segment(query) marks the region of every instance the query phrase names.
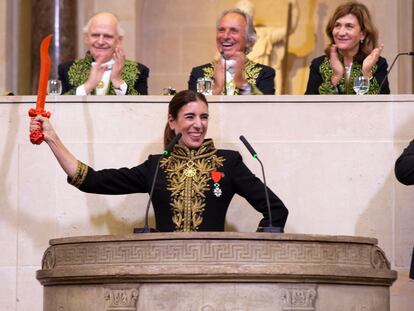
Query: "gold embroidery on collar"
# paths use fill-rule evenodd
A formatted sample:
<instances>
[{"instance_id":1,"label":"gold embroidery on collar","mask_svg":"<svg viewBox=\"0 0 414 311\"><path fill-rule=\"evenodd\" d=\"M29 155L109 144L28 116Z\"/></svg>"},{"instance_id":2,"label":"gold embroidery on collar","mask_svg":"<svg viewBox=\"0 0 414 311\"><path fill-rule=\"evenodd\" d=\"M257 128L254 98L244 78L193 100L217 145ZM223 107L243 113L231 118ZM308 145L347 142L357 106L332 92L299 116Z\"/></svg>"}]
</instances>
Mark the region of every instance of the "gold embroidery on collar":
<instances>
[{"instance_id":1,"label":"gold embroidery on collar","mask_svg":"<svg viewBox=\"0 0 414 311\"><path fill-rule=\"evenodd\" d=\"M165 172L167 180L167 188L171 193L171 207L173 214L172 220L175 225L175 230L187 232L190 231L197 231L199 226L203 220L203 212L205 208L205 192L210 190L208 183L211 178L211 172L222 166L225 159L216 155L217 150L215 148L212 140L208 140L195 150L191 150L183 146L176 145L170 157L161 159L161 167Z\"/></svg>"}]
</instances>

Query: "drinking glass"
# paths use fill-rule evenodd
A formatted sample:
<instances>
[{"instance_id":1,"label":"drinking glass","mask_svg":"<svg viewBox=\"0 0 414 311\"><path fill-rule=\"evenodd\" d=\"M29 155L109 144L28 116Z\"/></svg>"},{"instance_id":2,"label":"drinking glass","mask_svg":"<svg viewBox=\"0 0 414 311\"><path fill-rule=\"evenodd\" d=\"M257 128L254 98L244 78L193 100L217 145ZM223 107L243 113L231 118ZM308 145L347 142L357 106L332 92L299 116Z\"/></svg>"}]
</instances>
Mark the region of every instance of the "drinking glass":
<instances>
[{"instance_id":1,"label":"drinking glass","mask_svg":"<svg viewBox=\"0 0 414 311\"><path fill-rule=\"evenodd\" d=\"M368 77L360 76L361 77L357 77L354 81L354 85L353 88L357 95L362 95L368 92L369 88L370 82Z\"/></svg>"},{"instance_id":2,"label":"drinking glass","mask_svg":"<svg viewBox=\"0 0 414 311\"><path fill-rule=\"evenodd\" d=\"M52 79L54 80L48 80L47 90L47 94L50 95L60 95L62 92L62 84L60 80L56 80Z\"/></svg>"},{"instance_id":3,"label":"drinking glass","mask_svg":"<svg viewBox=\"0 0 414 311\"><path fill-rule=\"evenodd\" d=\"M197 81L197 92L201 93L205 95L212 95L212 91L213 85L212 79L208 78L198 78Z\"/></svg>"}]
</instances>

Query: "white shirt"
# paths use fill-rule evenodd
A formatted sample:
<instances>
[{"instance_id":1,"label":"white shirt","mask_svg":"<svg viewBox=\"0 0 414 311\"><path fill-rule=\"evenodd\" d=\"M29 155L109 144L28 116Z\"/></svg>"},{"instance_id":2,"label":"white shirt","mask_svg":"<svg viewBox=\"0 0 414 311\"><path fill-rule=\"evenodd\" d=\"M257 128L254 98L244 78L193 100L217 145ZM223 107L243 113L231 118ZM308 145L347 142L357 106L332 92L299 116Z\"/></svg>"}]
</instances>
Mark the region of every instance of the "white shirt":
<instances>
[{"instance_id":1,"label":"white shirt","mask_svg":"<svg viewBox=\"0 0 414 311\"><path fill-rule=\"evenodd\" d=\"M236 62L235 60L231 59L230 59L226 61L226 94L229 95L234 95L235 91L234 76L234 66ZM224 59L222 59L222 63L224 64Z\"/></svg>"},{"instance_id":2,"label":"white shirt","mask_svg":"<svg viewBox=\"0 0 414 311\"><path fill-rule=\"evenodd\" d=\"M95 90L95 94L98 95L106 95L109 87L110 81L110 76L112 71L112 67L115 62L112 58L111 60L101 65L107 65L107 69L104 73L101 82L103 82L103 86L101 87L96 87ZM124 81L120 86L119 90L114 88L116 95L125 95L127 90L127 85ZM87 94L85 89L84 84L83 84L76 88L76 95L91 95L89 94L91 93ZM96 62L92 62L92 66L96 66Z\"/></svg>"}]
</instances>

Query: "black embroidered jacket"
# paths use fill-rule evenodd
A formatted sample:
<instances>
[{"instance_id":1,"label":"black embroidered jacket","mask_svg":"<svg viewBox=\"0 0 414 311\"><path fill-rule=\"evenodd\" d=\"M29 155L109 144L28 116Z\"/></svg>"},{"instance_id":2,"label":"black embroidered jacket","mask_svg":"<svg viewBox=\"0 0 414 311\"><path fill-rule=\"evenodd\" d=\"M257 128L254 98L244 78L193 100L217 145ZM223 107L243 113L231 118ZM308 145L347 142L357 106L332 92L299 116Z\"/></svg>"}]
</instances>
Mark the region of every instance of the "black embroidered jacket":
<instances>
[{"instance_id":1,"label":"black embroidered jacket","mask_svg":"<svg viewBox=\"0 0 414 311\"><path fill-rule=\"evenodd\" d=\"M71 61L58 65L58 77L62 82L62 94L67 95L75 95L76 91L76 88L83 84L87 81L92 66L93 58L88 52L84 58ZM148 84L147 82L149 74L149 68L142 64L133 62L129 60L125 60L124 66L121 72L121 76L127 85L127 90L126 95L148 95ZM111 83L106 94L109 95L116 95L115 91Z\"/></svg>"},{"instance_id":2,"label":"black embroidered jacket","mask_svg":"<svg viewBox=\"0 0 414 311\"><path fill-rule=\"evenodd\" d=\"M247 81L252 87L252 95L275 95L275 86L274 82L276 73L274 69L268 66L264 65L248 60L245 67L244 74ZM207 78L213 79L214 69L213 63L209 63L207 64L192 68L188 83L188 89L190 90L197 91L197 79L202 77ZM235 88L235 94L239 94L239 90Z\"/></svg>"},{"instance_id":3,"label":"black embroidered jacket","mask_svg":"<svg viewBox=\"0 0 414 311\"><path fill-rule=\"evenodd\" d=\"M224 231L226 212L235 193L243 197L258 211L264 215L258 226L267 226L269 221L263 183L247 168L238 152L227 150L219 150L215 148L212 140L206 140L199 149L193 150L176 145L170 157L162 159L158 178L156 183L152 201L154 206L157 230L165 232L174 231ZM77 174L69 182L83 191L91 193L110 194L149 193L158 161L161 155L150 155L148 159L142 164L132 168L108 169L96 171L79 161ZM282 202L273 192L269 190L273 226L284 227L289 212Z\"/></svg>"}]
</instances>

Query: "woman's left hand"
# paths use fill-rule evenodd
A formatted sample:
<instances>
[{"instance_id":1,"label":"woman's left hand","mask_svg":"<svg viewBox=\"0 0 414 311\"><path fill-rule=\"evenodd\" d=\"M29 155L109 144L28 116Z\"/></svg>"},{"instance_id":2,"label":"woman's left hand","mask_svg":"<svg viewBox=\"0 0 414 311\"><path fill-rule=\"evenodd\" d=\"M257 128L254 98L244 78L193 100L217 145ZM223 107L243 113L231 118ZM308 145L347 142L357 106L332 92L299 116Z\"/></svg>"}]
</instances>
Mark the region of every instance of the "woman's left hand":
<instances>
[{"instance_id":1,"label":"woman's left hand","mask_svg":"<svg viewBox=\"0 0 414 311\"><path fill-rule=\"evenodd\" d=\"M369 77L369 79L372 75L371 69L377 62L383 49L384 45L382 43L380 46L372 50L372 51L364 60L362 66L362 70L363 76Z\"/></svg>"}]
</instances>

